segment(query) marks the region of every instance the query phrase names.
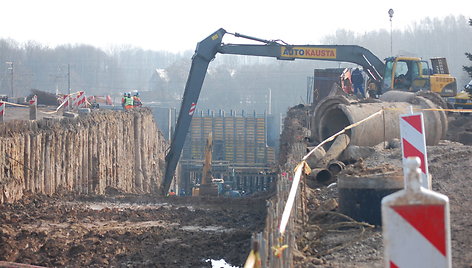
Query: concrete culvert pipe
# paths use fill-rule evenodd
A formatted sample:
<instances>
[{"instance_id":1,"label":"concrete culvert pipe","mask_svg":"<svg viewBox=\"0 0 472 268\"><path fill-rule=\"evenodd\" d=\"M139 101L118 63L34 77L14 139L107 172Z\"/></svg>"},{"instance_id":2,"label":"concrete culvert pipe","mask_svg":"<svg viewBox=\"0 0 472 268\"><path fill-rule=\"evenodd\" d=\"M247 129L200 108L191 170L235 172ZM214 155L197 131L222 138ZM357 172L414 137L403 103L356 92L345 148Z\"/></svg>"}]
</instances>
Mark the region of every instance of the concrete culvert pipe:
<instances>
[{"instance_id":1,"label":"concrete culvert pipe","mask_svg":"<svg viewBox=\"0 0 472 268\"><path fill-rule=\"evenodd\" d=\"M314 116L313 114L311 125L314 129L312 129L312 133L314 140L319 142L323 141L318 133L318 126L321 118L326 110L330 110L334 106L341 104L348 105L355 101L344 96L336 96L330 96L325 98L318 103L314 110ZM345 122L340 124L337 128L334 126L327 126L333 129L337 129L341 126L343 126ZM335 133L338 131L331 130L327 130L324 132L331 132Z\"/></svg>"},{"instance_id":2,"label":"concrete culvert pipe","mask_svg":"<svg viewBox=\"0 0 472 268\"><path fill-rule=\"evenodd\" d=\"M321 159L326 155L326 151L321 147L318 148L305 160L311 169L324 167L323 166L321 162ZM307 152L311 152L315 147L307 147Z\"/></svg>"},{"instance_id":3,"label":"concrete culvert pipe","mask_svg":"<svg viewBox=\"0 0 472 268\"><path fill-rule=\"evenodd\" d=\"M341 171L345 169L345 164L343 162L339 161L333 161L329 163L327 169L334 175L336 175L341 172Z\"/></svg>"},{"instance_id":4,"label":"concrete culvert pipe","mask_svg":"<svg viewBox=\"0 0 472 268\"><path fill-rule=\"evenodd\" d=\"M329 170L325 169L321 169L316 175L316 181L318 181L320 183L324 183L332 179L333 177L333 175Z\"/></svg>"},{"instance_id":5,"label":"concrete culvert pipe","mask_svg":"<svg viewBox=\"0 0 472 268\"><path fill-rule=\"evenodd\" d=\"M345 134L340 134L342 135L337 136L326 153L321 162L324 166L328 165L328 163L334 160L338 159L338 158L346 148L349 145L350 141L349 136Z\"/></svg>"},{"instance_id":6,"label":"concrete culvert pipe","mask_svg":"<svg viewBox=\"0 0 472 268\"><path fill-rule=\"evenodd\" d=\"M436 109L447 108L446 102L442 99L440 95L432 92L417 92L417 93L397 91L389 91L382 95L379 99L385 102L407 102L414 105L422 108L431 109ZM428 120L437 123L439 119L440 125L437 130L440 135L440 139L444 139L446 137L448 126L448 122L446 112L442 111L428 111L423 113L425 121L425 128Z\"/></svg>"},{"instance_id":7,"label":"concrete culvert pipe","mask_svg":"<svg viewBox=\"0 0 472 268\"><path fill-rule=\"evenodd\" d=\"M390 102L354 103L345 101L337 96L333 97L329 97L319 103L315 110L313 130L316 139L324 140L347 126L360 121L375 113L380 110L385 109L383 115L379 115L364 123L345 132L350 138L350 145L367 146L374 146L382 142L400 137L399 122L399 116L403 114L409 113L411 105L414 109L435 108L440 108L430 101L422 97L417 96L412 98L400 95L404 101L394 102ZM440 112L424 112L426 139L427 145L436 145L447 130L447 123L443 122Z\"/></svg>"}]
</instances>

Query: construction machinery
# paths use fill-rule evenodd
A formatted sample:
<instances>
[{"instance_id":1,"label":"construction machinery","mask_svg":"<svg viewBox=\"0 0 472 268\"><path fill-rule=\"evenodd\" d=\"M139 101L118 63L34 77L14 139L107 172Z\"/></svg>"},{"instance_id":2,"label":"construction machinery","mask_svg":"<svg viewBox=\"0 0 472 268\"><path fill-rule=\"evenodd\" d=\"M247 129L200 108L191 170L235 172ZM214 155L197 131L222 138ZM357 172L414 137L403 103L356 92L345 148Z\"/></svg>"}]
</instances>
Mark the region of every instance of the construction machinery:
<instances>
[{"instance_id":1,"label":"construction machinery","mask_svg":"<svg viewBox=\"0 0 472 268\"><path fill-rule=\"evenodd\" d=\"M213 136L212 132L209 132L205 148L202 174L201 181L199 185L195 185L192 189L192 196L218 196L223 195L231 197L235 197L240 196L240 193L231 189L230 185L226 185L224 180L219 178L214 178L211 174L212 165L213 143Z\"/></svg>"},{"instance_id":2,"label":"construction machinery","mask_svg":"<svg viewBox=\"0 0 472 268\"><path fill-rule=\"evenodd\" d=\"M382 93L392 89L415 92L424 90L437 93L443 97L455 96L457 93L457 85L456 78L451 75L448 68L446 58L431 58L432 68L429 67L429 63L417 57L401 57L392 57L385 59L385 69L382 86Z\"/></svg>"},{"instance_id":3,"label":"construction machinery","mask_svg":"<svg viewBox=\"0 0 472 268\"><path fill-rule=\"evenodd\" d=\"M361 66L369 78L369 89L381 93L394 89L399 89L409 91L424 89L429 90L433 89L437 92L447 86L435 86L436 81L443 79L448 80L443 77L432 79L435 75L430 73L428 63L417 58L389 58L385 63L367 49L356 45L289 45L279 40L267 40L236 33L229 33L221 28L197 44L195 52L192 58L192 63L185 89L177 122L169 150L166 156L166 169L161 188L162 193L166 193L170 186L185 140L198 100L209 63L213 60L217 53L226 54L271 57L281 60L305 59L344 62L354 63ZM226 33L242 38L258 42L262 44L223 44L222 39ZM410 84L397 82L396 77L405 72L405 77L409 70ZM453 88L455 84L455 79L446 84Z\"/></svg>"},{"instance_id":4,"label":"construction machinery","mask_svg":"<svg viewBox=\"0 0 472 268\"><path fill-rule=\"evenodd\" d=\"M472 109L472 80L467 84L465 85L463 90L461 90L458 94L453 97L447 98L447 102L450 107L458 109Z\"/></svg>"},{"instance_id":5,"label":"construction machinery","mask_svg":"<svg viewBox=\"0 0 472 268\"><path fill-rule=\"evenodd\" d=\"M213 181L211 174L212 154L213 143L212 132L210 132L207 139L205 149L203 167L201 182L199 186L195 186L192 190L192 196L217 196L221 190L221 181Z\"/></svg>"}]
</instances>

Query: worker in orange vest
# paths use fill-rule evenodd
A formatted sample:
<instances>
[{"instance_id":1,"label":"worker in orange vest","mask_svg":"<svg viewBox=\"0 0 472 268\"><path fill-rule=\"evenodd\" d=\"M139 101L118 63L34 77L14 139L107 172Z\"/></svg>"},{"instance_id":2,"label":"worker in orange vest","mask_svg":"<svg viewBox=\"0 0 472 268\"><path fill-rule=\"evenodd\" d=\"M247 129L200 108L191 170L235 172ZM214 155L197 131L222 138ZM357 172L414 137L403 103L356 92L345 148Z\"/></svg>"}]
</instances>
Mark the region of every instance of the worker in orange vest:
<instances>
[{"instance_id":1,"label":"worker in orange vest","mask_svg":"<svg viewBox=\"0 0 472 268\"><path fill-rule=\"evenodd\" d=\"M121 104L124 109L125 107L126 99L127 95L126 91L123 95L122 99L121 100Z\"/></svg>"},{"instance_id":2,"label":"worker in orange vest","mask_svg":"<svg viewBox=\"0 0 472 268\"><path fill-rule=\"evenodd\" d=\"M141 107L142 105L142 104L141 100L139 96L139 92L136 91L133 96L133 103L134 107Z\"/></svg>"}]
</instances>

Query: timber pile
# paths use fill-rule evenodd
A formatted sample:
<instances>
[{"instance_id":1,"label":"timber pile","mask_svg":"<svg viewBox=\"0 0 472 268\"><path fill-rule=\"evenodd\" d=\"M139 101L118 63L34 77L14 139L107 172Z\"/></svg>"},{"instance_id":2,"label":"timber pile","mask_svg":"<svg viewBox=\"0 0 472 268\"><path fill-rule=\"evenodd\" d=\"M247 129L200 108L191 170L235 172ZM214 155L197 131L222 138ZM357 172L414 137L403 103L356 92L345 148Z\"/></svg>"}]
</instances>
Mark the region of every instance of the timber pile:
<instances>
[{"instance_id":1,"label":"timber pile","mask_svg":"<svg viewBox=\"0 0 472 268\"><path fill-rule=\"evenodd\" d=\"M13 202L20 199L24 192L38 193L50 195L59 192L67 192L81 194L104 194L107 187L116 188L123 192L134 193L156 193L164 168L164 158L166 143L162 135L158 130L150 111L146 109L137 109L132 111L123 112L109 111L102 111L72 119L28 121L11 121L0 125L0 166L4 170L0 175L0 203Z\"/></svg>"}]
</instances>

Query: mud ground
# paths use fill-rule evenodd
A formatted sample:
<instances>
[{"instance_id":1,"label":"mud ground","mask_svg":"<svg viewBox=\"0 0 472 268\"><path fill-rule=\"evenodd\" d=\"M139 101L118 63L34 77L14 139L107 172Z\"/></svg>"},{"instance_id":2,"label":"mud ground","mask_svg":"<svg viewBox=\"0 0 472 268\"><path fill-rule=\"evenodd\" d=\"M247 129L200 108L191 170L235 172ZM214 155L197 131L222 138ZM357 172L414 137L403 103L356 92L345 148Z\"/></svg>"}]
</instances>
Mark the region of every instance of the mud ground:
<instances>
[{"instance_id":1,"label":"mud ground","mask_svg":"<svg viewBox=\"0 0 472 268\"><path fill-rule=\"evenodd\" d=\"M141 196L112 194L105 197L39 196L26 198L15 204L5 204L0 207L0 260L51 267L211 267L211 260L225 260L228 264L241 266L249 253L251 234L262 230L265 217L265 199L256 198L238 199L218 199L193 197L183 198L159 198L151 196Z\"/></svg>"},{"instance_id":2,"label":"mud ground","mask_svg":"<svg viewBox=\"0 0 472 268\"><path fill-rule=\"evenodd\" d=\"M241 267L250 249L250 238L252 233L262 231L265 217L265 197L240 199L224 199L188 197L182 198L160 198L152 196L125 195L114 189L108 189L107 195L102 197L64 196L27 196L18 203L0 205L0 260L52 267L211 267L209 260L223 260L232 265ZM383 267L383 252L381 228L354 221L337 212L337 187L324 184L311 188L305 187L308 212L303 220L298 222L297 233L298 237L294 257L295 267ZM453 267L472 267L472 147L454 141L458 141L467 144L467 140L472 131L472 116L451 116L448 138L453 141L442 141L438 146L428 146L429 170L433 178L433 190L448 196L450 201ZM389 149L377 148L374 154L359 162L347 166L357 172L370 168L388 165L401 167L401 153L399 148ZM299 129L290 134L290 139L303 138L304 119L299 119ZM286 141L283 148L289 148L292 141Z\"/></svg>"},{"instance_id":3,"label":"mud ground","mask_svg":"<svg viewBox=\"0 0 472 268\"><path fill-rule=\"evenodd\" d=\"M335 186L318 185L315 189L308 188L308 206L311 207L305 227L300 228L297 244L299 255L297 261L297 267L383 267L383 256L382 233L381 227L359 223L337 213L338 209L337 202L338 193ZM472 197L471 193L472 185L472 147L448 141L444 141L437 146L428 146L429 170L432 175L433 190L448 196L450 203L450 213L453 267L472 267ZM386 165L401 166L401 152L398 148L378 151L364 162L362 168L366 169ZM360 174L361 166L355 165L347 168L357 169Z\"/></svg>"}]
</instances>

